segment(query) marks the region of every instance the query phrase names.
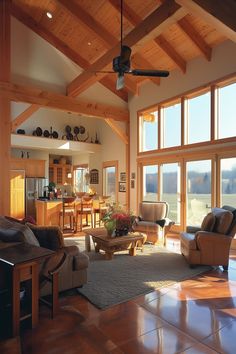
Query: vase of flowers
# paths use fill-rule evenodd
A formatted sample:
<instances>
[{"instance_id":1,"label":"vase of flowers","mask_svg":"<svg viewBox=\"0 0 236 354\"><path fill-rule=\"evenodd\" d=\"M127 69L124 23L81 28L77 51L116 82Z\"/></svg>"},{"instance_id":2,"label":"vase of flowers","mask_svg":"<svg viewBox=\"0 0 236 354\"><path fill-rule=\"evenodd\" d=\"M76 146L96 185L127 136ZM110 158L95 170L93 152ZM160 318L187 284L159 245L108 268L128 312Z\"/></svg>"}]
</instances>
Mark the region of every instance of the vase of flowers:
<instances>
[{"instance_id":1,"label":"vase of flowers","mask_svg":"<svg viewBox=\"0 0 236 354\"><path fill-rule=\"evenodd\" d=\"M121 236L123 236L129 234L127 233L132 231L132 227L135 217L129 212L125 211L122 207L115 205L116 206L111 206L106 214L103 219L104 225L107 230L108 235Z\"/></svg>"}]
</instances>

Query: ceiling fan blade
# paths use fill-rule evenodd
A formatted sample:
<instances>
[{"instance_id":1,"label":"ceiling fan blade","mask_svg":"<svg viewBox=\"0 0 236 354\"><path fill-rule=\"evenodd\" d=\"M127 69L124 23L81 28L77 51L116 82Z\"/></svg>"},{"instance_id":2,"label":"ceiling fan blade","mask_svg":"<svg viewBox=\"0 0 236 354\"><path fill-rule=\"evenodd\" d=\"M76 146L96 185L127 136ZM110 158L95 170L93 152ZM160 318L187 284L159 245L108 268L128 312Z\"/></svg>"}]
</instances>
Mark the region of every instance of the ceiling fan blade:
<instances>
[{"instance_id":1,"label":"ceiling fan blade","mask_svg":"<svg viewBox=\"0 0 236 354\"><path fill-rule=\"evenodd\" d=\"M124 74L118 74L116 85L116 89L119 90L123 89L124 87L124 83L125 85L124 80Z\"/></svg>"},{"instance_id":2,"label":"ceiling fan blade","mask_svg":"<svg viewBox=\"0 0 236 354\"><path fill-rule=\"evenodd\" d=\"M169 71L161 70L149 70L139 69L135 69L128 72L126 72L136 76L142 76L159 77L168 77L169 75Z\"/></svg>"}]
</instances>

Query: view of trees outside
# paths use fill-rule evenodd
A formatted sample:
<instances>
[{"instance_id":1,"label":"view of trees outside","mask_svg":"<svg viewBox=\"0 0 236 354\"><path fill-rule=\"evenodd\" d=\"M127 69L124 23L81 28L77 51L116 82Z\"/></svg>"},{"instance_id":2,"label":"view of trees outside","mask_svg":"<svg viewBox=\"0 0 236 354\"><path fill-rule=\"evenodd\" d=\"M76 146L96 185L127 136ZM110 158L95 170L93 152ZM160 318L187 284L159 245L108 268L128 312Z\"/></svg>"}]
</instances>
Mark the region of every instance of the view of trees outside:
<instances>
[{"instance_id":1,"label":"view of trees outside","mask_svg":"<svg viewBox=\"0 0 236 354\"><path fill-rule=\"evenodd\" d=\"M105 195L110 196L110 200L112 201L116 201L116 170L114 166L110 166L112 167L108 167L104 168L103 173L103 190Z\"/></svg>"},{"instance_id":2,"label":"view of trees outside","mask_svg":"<svg viewBox=\"0 0 236 354\"><path fill-rule=\"evenodd\" d=\"M157 201L158 199L158 166L156 165L152 165L148 166L144 166L143 169L143 201Z\"/></svg>"}]
</instances>

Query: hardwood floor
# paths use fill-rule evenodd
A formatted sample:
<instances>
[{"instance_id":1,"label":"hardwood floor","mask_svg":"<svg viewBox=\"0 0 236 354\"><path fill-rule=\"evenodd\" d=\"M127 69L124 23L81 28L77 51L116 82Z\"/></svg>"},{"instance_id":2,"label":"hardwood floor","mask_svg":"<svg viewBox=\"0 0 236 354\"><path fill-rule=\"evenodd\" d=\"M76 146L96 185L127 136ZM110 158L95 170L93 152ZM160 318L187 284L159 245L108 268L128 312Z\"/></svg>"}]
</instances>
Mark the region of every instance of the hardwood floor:
<instances>
[{"instance_id":1,"label":"hardwood floor","mask_svg":"<svg viewBox=\"0 0 236 354\"><path fill-rule=\"evenodd\" d=\"M36 329L22 331L21 340L22 354L104 354L108 353L117 354L127 353L132 354L172 353L199 354L227 353L236 354L236 251L233 251L230 258L230 264L228 273L218 268L209 272L196 277L150 293L125 303L115 306L104 311L99 310L81 296L72 291L60 297L61 310L54 320L50 319L50 311L45 307L40 307L40 320L39 325ZM168 239L167 248L178 249L179 245L175 239ZM0 344L0 354L16 353L5 346Z\"/></svg>"}]
</instances>

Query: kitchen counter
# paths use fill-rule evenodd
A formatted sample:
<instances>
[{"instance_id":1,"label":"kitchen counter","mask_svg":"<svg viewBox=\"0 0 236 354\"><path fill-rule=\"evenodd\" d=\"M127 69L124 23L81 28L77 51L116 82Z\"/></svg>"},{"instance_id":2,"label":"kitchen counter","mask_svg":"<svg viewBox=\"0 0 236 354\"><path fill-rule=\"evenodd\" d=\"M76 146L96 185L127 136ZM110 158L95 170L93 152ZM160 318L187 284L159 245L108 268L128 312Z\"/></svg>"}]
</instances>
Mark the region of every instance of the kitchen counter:
<instances>
[{"instance_id":1,"label":"kitchen counter","mask_svg":"<svg viewBox=\"0 0 236 354\"><path fill-rule=\"evenodd\" d=\"M59 214L62 209L62 199L54 199L50 200L46 199L40 199L36 200L36 219L37 225L44 226L59 226ZM76 203L80 203L79 201Z\"/></svg>"},{"instance_id":2,"label":"kitchen counter","mask_svg":"<svg viewBox=\"0 0 236 354\"><path fill-rule=\"evenodd\" d=\"M59 214L62 208L62 201L61 199L51 200L43 200L40 199L36 200L36 219L37 225L44 226L55 225L59 225Z\"/></svg>"}]
</instances>

